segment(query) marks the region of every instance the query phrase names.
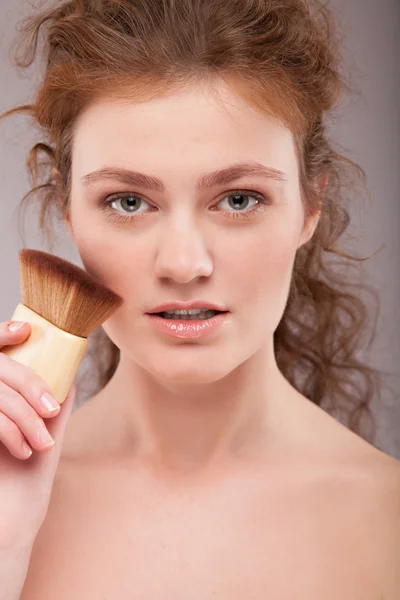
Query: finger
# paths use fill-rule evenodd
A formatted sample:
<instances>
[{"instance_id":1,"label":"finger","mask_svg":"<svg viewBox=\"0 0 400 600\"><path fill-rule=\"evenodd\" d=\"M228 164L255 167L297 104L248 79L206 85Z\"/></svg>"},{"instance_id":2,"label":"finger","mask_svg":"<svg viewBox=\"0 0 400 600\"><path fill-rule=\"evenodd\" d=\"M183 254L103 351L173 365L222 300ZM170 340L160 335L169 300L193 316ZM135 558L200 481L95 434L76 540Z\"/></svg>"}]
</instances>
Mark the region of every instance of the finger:
<instances>
[{"instance_id":1,"label":"finger","mask_svg":"<svg viewBox=\"0 0 400 600\"><path fill-rule=\"evenodd\" d=\"M59 414L54 418L46 423L47 427L55 441L62 440L64 436L67 424L72 413L74 402L76 395L76 387L74 383L70 389L65 400L61 405L61 410Z\"/></svg>"},{"instance_id":2,"label":"finger","mask_svg":"<svg viewBox=\"0 0 400 600\"><path fill-rule=\"evenodd\" d=\"M6 321L1 323L0 324L0 348L10 345L22 343L29 336L31 332L31 328L30 324L26 322L22 323L22 326L12 332L9 328L18 322L11 321Z\"/></svg>"},{"instance_id":3,"label":"finger","mask_svg":"<svg viewBox=\"0 0 400 600\"><path fill-rule=\"evenodd\" d=\"M50 389L46 382L31 368L18 362L7 355L0 352L0 382L19 393L42 418L47 418L52 417L58 414L60 410L60 405L53 397Z\"/></svg>"},{"instance_id":4,"label":"finger","mask_svg":"<svg viewBox=\"0 0 400 600\"><path fill-rule=\"evenodd\" d=\"M32 452L25 440L24 436L18 426L4 414L0 412L0 455L4 448L1 448L1 444L16 458L25 460L31 456Z\"/></svg>"},{"instance_id":5,"label":"finger","mask_svg":"<svg viewBox=\"0 0 400 600\"><path fill-rule=\"evenodd\" d=\"M0 381L0 413L4 414L6 417L15 423L27 440L29 445L36 450L43 451L51 448L54 444L43 420L25 398L15 390L6 385L4 382Z\"/></svg>"}]
</instances>

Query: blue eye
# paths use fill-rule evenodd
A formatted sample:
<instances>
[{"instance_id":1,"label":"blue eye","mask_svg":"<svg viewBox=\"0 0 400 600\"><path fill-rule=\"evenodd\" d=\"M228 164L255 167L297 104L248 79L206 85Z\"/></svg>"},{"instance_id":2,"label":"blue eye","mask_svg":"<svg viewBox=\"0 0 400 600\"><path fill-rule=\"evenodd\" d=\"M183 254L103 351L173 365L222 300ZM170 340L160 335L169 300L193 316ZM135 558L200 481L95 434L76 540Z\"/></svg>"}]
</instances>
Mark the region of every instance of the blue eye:
<instances>
[{"instance_id":1,"label":"blue eye","mask_svg":"<svg viewBox=\"0 0 400 600\"><path fill-rule=\"evenodd\" d=\"M121 193L109 197L101 202L101 206L107 217L115 221L119 221L130 222L147 214L143 211L138 212L142 203L152 206L140 196L133 193ZM265 209L265 206L271 204L270 199L265 197L257 192L237 190L226 195L220 199L216 206L220 205L222 201L228 199L228 205L233 211L222 210L223 213L232 218L239 218L243 217L248 218L252 215ZM239 210L243 208L247 209L250 203L249 199L255 200L255 204L247 210ZM216 210L215 205L212 210ZM118 204L121 210L118 210Z\"/></svg>"}]
</instances>

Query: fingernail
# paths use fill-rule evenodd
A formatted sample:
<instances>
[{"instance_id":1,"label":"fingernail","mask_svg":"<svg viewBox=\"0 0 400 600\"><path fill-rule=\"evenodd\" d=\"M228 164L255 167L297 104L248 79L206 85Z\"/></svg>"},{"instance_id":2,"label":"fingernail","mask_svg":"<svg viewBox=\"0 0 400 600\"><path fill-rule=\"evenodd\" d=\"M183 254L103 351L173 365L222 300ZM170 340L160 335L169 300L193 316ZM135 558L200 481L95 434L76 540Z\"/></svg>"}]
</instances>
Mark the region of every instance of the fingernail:
<instances>
[{"instance_id":1,"label":"fingernail","mask_svg":"<svg viewBox=\"0 0 400 600\"><path fill-rule=\"evenodd\" d=\"M21 327L26 323L17 321L18 322L12 322L12 323L8 325L8 329L13 332L21 328Z\"/></svg>"},{"instance_id":2,"label":"fingernail","mask_svg":"<svg viewBox=\"0 0 400 600\"><path fill-rule=\"evenodd\" d=\"M42 443L48 446L52 446L54 445L54 441L48 431L45 427L42 427L39 432L39 438Z\"/></svg>"},{"instance_id":3,"label":"fingernail","mask_svg":"<svg viewBox=\"0 0 400 600\"><path fill-rule=\"evenodd\" d=\"M44 392L40 398L40 402L43 408L48 411L50 412L54 412L54 411L59 409L60 407L59 403L49 394L50 393Z\"/></svg>"},{"instance_id":4,"label":"fingernail","mask_svg":"<svg viewBox=\"0 0 400 600\"><path fill-rule=\"evenodd\" d=\"M22 449L24 454L28 457L32 455L32 449L27 445L25 441L23 441L22 444Z\"/></svg>"}]
</instances>

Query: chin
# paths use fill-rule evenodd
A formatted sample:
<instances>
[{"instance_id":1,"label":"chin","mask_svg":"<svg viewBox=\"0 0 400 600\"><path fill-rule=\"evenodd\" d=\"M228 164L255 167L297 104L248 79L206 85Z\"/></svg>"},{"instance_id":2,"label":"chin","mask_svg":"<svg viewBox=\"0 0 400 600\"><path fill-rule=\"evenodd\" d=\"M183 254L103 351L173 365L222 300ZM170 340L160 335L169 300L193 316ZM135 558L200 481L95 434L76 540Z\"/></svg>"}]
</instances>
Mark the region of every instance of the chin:
<instances>
[{"instance_id":1,"label":"chin","mask_svg":"<svg viewBox=\"0 0 400 600\"><path fill-rule=\"evenodd\" d=\"M132 357L134 361L139 363L141 367L158 380L168 384L197 385L201 385L213 383L222 379L235 369L237 365L232 363L232 361L215 360L215 357L204 357L204 360L194 357L187 360L181 360L175 358L159 360L154 353L148 362L145 356L141 355L140 359Z\"/></svg>"},{"instance_id":2,"label":"chin","mask_svg":"<svg viewBox=\"0 0 400 600\"><path fill-rule=\"evenodd\" d=\"M161 370L156 368L152 369L147 369L149 373L159 380L169 384L196 385L202 385L216 382L228 375L230 371L223 370L220 368L213 368L207 369L206 367L180 368L176 364L168 370L164 369Z\"/></svg>"}]
</instances>

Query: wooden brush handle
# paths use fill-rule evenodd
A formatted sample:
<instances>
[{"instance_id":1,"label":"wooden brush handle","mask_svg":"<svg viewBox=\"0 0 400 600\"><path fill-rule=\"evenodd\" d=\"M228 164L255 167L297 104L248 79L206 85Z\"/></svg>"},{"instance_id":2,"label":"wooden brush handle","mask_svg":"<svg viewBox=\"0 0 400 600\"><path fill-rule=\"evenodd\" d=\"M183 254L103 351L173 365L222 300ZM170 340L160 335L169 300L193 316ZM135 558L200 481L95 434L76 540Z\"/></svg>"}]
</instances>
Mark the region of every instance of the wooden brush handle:
<instances>
[{"instance_id":1,"label":"wooden brush handle","mask_svg":"<svg viewBox=\"0 0 400 600\"><path fill-rule=\"evenodd\" d=\"M3 347L0 351L18 362L31 368L48 384L56 400L61 404L65 399L74 381L77 371L82 360L88 344L88 339L75 336L60 329L21 303L19 303L12 317L12 321L21 321L28 322L31 326L31 333L27 340L17 345Z\"/></svg>"}]
</instances>

